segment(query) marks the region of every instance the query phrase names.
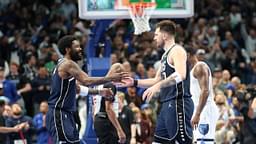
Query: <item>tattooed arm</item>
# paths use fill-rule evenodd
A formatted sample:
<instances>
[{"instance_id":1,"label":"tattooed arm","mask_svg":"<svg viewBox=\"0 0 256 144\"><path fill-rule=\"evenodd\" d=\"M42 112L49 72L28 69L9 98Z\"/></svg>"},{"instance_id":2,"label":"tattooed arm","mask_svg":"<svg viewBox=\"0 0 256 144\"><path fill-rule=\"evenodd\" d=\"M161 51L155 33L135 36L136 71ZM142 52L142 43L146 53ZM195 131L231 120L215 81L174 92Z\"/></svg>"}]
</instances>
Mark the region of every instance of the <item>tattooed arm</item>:
<instances>
[{"instance_id":1,"label":"tattooed arm","mask_svg":"<svg viewBox=\"0 0 256 144\"><path fill-rule=\"evenodd\" d=\"M103 84L112 81L121 81L122 78L126 76L126 73L114 73L110 76L104 77L90 77L83 71L81 69L76 63L70 60L66 60L62 63L61 63L58 69L58 74L64 79L68 78L72 76L76 78L81 84L85 86L96 85Z\"/></svg>"}]
</instances>

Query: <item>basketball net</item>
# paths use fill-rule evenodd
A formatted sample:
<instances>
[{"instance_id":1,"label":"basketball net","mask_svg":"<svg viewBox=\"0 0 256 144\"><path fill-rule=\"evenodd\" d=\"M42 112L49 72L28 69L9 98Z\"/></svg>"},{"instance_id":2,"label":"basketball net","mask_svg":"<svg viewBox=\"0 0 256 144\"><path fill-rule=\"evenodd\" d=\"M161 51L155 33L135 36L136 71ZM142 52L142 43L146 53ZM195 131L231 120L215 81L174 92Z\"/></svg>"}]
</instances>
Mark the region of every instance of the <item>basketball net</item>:
<instances>
[{"instance_id":1,"label":"basketball net","mask_svg":"<svg viewBox=\"0 0 256 144\"><path fill-rule=\"evenodd\" d=\"M131 17L132 21L134 25L135 30L134 33L136 35L138 35L144 32L152 30L151 29L149 24L149 20L152 13L156 7L156 4L152 2L150 3L143 2L139 2L137 3L133 3L129 4L129 13Z\"/></svg>"}]
</instances>

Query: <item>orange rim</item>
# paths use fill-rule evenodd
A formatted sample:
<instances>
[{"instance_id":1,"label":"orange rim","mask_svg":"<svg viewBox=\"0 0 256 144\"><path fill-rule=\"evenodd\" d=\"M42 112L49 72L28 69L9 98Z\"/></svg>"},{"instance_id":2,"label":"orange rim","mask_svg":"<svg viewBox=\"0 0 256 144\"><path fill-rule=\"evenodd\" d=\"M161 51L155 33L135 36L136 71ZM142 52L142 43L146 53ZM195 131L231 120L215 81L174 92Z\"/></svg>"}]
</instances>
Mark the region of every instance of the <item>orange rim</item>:
<instances>
[{"instance_id":1,"label":"orange rim","mask_svg":"<svg viewBox=\"0 0 256 144\"><path fill-rule=\"evenodd\" d=\"M140 7L147 8L156 6L156 3L154 2L139 2L137 3L131 3L127 5L130 7Z\"/></svg>"},{"instance_id":2,"label":"orange rim","mask_svg":"<svg viewBox=\"0 0 256 144\"><path fill-rule=\"evenodd\" d=\"M145 8L155 7L156 5L156 3L152 2L139 2L137 3L131 3L127 6L129 6L131 10L133 15L138 14L136 15L142 16L143 13ZM140 9L141 8L143 9Z\"/></svg>"}]
</instances>

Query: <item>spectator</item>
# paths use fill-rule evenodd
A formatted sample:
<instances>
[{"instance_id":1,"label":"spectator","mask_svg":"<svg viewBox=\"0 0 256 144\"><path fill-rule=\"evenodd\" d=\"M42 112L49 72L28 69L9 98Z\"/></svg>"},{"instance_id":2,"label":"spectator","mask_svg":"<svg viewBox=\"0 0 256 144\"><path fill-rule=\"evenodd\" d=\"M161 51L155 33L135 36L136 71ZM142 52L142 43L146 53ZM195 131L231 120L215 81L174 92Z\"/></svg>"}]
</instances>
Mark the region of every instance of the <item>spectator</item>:
<instances>
[{"instance_id":1,"label":"spectator","mask_svg":"<svg viewBox=\"0 0 256 144\"><path fill-rule=\"evenodd\" d=\"M28 80L32 81L35 77L37 73L37 70L35 66L36 66L37 59L36 59L35 55L32 54L32 52L28 52L27 55L27 60L26 65L25 63L22 67L22 75L26 77Z\"/></svg>"},{"instance_id":2,"label":"spectator","mask_svg":"<svg viewBox=\"0 0 256 144\"><path fill-rule=\"evenodd\" d=\"M36 77L37 73L36 63L37 59L36 58L32 53L33 52L28 52L27 55L27 60L26 65L25 63L22 67L22 76L26 78L27 82L31 84L35 77ZM32 91L26 91L28 92L22 93L23 100L24 99L26 111L28 115L32 117L34 113L34 109L33 105L30 104L33 103L33 98Z\"/></svg>"},{"instance_id":3,"label":"spectator","mask_svg":"<svg viewBox=\"0 0 256 144\"><path fill-rule=\"evenodd\" d=\"M221 82L222 78L222 71L219 67L215 67L217 68L214 68L213 73L213 88L216 92L217 89L217 86L219 86Z\"/></svg>"},{"instance_id":4,"label":"spectator","mask_svg":"<svg viewBox=\"0 0 256 144\"><path fill-rule=\"evenodd\" d=\"M215 42L211 47L211 49L209 53L207 54L206 55L207 62L209 62L209 64L211 67L213 69L217 67L221 67L221 60L222 62L225 58L225 56L220 46L219 42Z\"/></svg>"},{"instance_id":5,"label":"spectator","mask_svg":"<svg viewBox=\"0 0 256 144\"><path fill-rule=\"evenodd\" d=\"M246 28L247 28L245 23L246 22L242 21L241 26L241 34L245 44L245 48L247 52L250 56L251 58L255 58L256 56L256 51L255 53L256 47L256 32L254 28L250 28L249 31L249 35L248 33Z\"/></svg>"},{"instance_id":6,"label":"spectator","mask_svg":"<svg viewBox=\"0 0 256 144\"><path fill-rule=\"evenodd\" d=\"M231 76L229 71L228 70L224 70L223 69L222 74L221 83L220 81L219 85L217 85L217 89L218 89L222 91L226 90L225 89L225 87L230 81Z\"/></svg>"},{"instance_id":7,"label":"spectator","mask_svg":"<svg viewBox=\"0 0 256 144\"><path fill-rule=\"evenodd\" d=\"M124 68L126 71L127 72L130 74L132 75L130 76L134 76L134 72L132 70L131 65L129 61L124 61L123 64Z\"/></svg>"},{"instance_id":8,"label":"spectator","mask_svg":"<svg viewBox=\"0 0 256 144\"><path fill-rule=\"evenodd\" d=\"M39 104L43 101L47 101L50 94L50 78L47 69L45 67L41 66L38 71L38 76L36 76L32 82L33 101L34 105L34 111L36 114L39 108Z\"/></svg>"},{"instance_id":9,"label":"spectator","mask_svg":"<svg viewBox=\"0 0 256 144\"><path fill-rule=\"evenodd\" d=\"M46 119L46 114L48 110L48 103L46 101L42 101L40 104L40 112L35 115L33 119L33 124L36 130L37 138L37 144L47 144L52 143L50 136L46 128L45 117Z\"/></svg>"},{"instance_id":10,"label":"spectator","mask_svg":"<svg viewBox=\"0 0 256 144\"><path fill-rule=\"evenodd\" d=\"M232 110L227 103L227 101L226 96L222 93L218 93L215 97L215 101L219 110L220 116L219 115L219 120L224 120L225 124L226 123L229 121L229 117L234 117L234 114Z\"/></svg>"},{"instance_id":11,"label":"spectator","mask_svg":"<svg viewBox=\"0 0 256 144\"><path fill-rule=\"evenodd\" d=\"M256 119L254 118L253 117L253 110L251 106L251 104L253 101L254 100L249 97L254 93L248 93L244 92L246 93L241 93L240 97L239 95L238 97L239 105L239 109L242 114L244 118L243 121L244 121L242 126L241 129L243 137L242 141L241 142L245 143L243 144L251 143L256 141Z\"/></svg>"},{"instance_id":12,"label":"spectator","mask_svg":"<svg viewBox=\"0 0 256 144\"><path fill-rule=\"evenodd\" d=\"M49 73L51 74L53 71L53 70L57 63L59 57L58 56L56 52L52 52L50 55L51 58L49 62L45 63L45 66Z\"/></svg>"},{"instance_id":13,"label":"spectator","mask_svg":"<svg viewBox=\"0 0 256 144\"><path fill-rule=\"evenodd\" d=\"M10 80L6 80L4 74L4 68L2 67L0 67L0 88L2 88L3 94L7 99L8 97L8 99L10 103L11 104L16 103L19 99L22 104L22 100L20 96L21 95L18 95L15 84L13 84Z\"/></svg>"},{"instance_id":14,"label":"spectator","mask_svg":"<svg viewBox=\"0 0 256 144\"><path fill-rule=\"evenodd\" d=\"M21 95L29 91L31 91L32 87L31 89L31 85L32 84L28 83L28 80L20 74L19 69L19 65L17 63L13 62L11 62L10 67L10 71L9 75L5 78L11 81L15 84L18 91L17 91L19 95ZM21 105L24 109L24 104L22 104Z\"/></svg>"},{"instance_id":15,"label":"spectator","mask_svg":"<svg viewBox=\"0 0 256 144\"><path fill-rule=\"evenodd\" d=\"M137 91L136 87L128 87L127 90L127 94L126 92L125 98L127 102L130 107L133 105L136 105L134 106L139 107L142 103L142 97L138 95L137 96Z\"/></svg>"},{"instance_id":16,"label":"spectator","mask_svg":"<svg viewBox=\"0 0 256 144\"><path fill-rule=\"evenodd\" d=\"M226 91L225 91L227 95L228 100L228 104L231 104L232 100L232 98L236 92L237 91L241 90L241 80L237 77L236 76L232 78L230 82L231 83L229 83L224 87L226 87Z\"/></svg>"},{"instance_id":17,"label":"spectator","mask_svg":"<svg viewBox=\"0 0 256 144\"><path fill-rule=\"evenodd\" d=\"M17 132L21 129L17 126L11 127L6 127L5 124L6 119L5 118L3 114L5 105L5 102L1 100L0 101L0 142L1 144L5 144L7 141L7 135L5 134L12 132Z\"/></svg>"},{"instance_id":18,"label":"spectator","mask_svg":"<svg viewBox=\"0 0 256 144\"><path fill-rule=\"evenodd\" d=\"M231 45L232 45L234 49L239 50L240 50L240 48L237 42L234 38L231 32L230 31L226 31L225 34L225 41L224 39L221 43L221 47L225 50L226 49Z\"/></svg>"},{"instance_id":19,"label":"spectator","mask_svg":"<svg viewBox=\"0 0 256 144\"><path fill-rule=\"evenodd\" d=\"M32 133L33 129L32 120L31 118L25 115L24 116L21 108L20 105L16 104L14 104L13 103L12 108L13 115L6 120L6 126L11 127L13 127L19 124L19 127L23 130L18 132L13 132L9 134L9 136L10 144L14 144L19 142L24 143L22 142L26 141L26 143L32 143Z\"/></svg>"},{"instance_id":20,"label":"spectator","mask_svg":"<svg viewBox=\"0 0 256 144\"><path fill-rule=\"evenodd\" d=\"M136 127L136 141L139 143L145 144L149 144L151 143L150 139L151 133L150 122L145 113L142 113L139 108L135 107L132 110L135 115Z\"/></svg>"},{"instance_id":21,"label":"spectator","mask_svg":"<svg viewBox=\"0 0 256 144\"><path fill-rule=\"evenodd\" d=\"M77 8L73 2L71 1L73 0L63 0L65 1L61 4L61 8L64 13L63 13L65 17L69 20L71 20L71 18L77 15Z\"/></svg>"},{"instance_id":22,"label":"spectator","mask_svg":"<svg viewBox=\"0 0 256 144\"><path fill-rule=\"evenodd\" d=\"M134 142L135 136L136 136L135 132L135 122L134 115L130 108L128 106L124 105L125 97L123 93L119 93L119 92L117 93L119 109L118 110L119 114L118 119L121 126L125 133L126 137L126 144L129 144L130 142Z\"/></svg>"},{"instance_id":23,"label":"spectator","mask_svg":"<svg viewBox=\"0 0 256 144\"><path fill-rule=\"evenodd\" d=\"M156 74L156 71L153 66L148 66L147 70L147 74L148 78L154 78Z\"/></svg>"},{"instance_id":24,"label":"spectator","mask_svg":"<svg viewBox=\"0 0 256 144\"><path fill-rule=\"evenodd\" d=\"M11 117L13 113L12 112L11 106L7 104L4 106L3 116L6 118L7 118Z\"/></svg>"},{"instance_id":25,"label":"spectator","mask_svg":"<svg viewBox=\"0 0 256 144\"><path fill-rule=\"evenodd\" d=\"M148 119L150 123L148 124L150 124L151 132L153 132L155 128L156 123L157 115L156 111L153 109L152 104L148 104L146 103L142 105L141 106L141 111L144 115L145 113L146 118ZM152 135L153 138L153 133L151 133ZM155 109L157 109L156 107Z\"/></svg>"},{"instance_id":26,"label":"spectator","mask_svg":"<svg viewBox=\"0 0 256 144\"><path fill-rule=\"evenodd\" d=\"M231 122L229 119L230 117L234 117L234 114L232 110L227 103L226 97L225 97L223 93L218 93L215 97L215 101L219 110L220 116L217 122L216 127L216 142L219 143L226 143L230 141L232 141L232 139L235 139L235 133L234 129L231 124Z\"/></svg>"}]
</instances>

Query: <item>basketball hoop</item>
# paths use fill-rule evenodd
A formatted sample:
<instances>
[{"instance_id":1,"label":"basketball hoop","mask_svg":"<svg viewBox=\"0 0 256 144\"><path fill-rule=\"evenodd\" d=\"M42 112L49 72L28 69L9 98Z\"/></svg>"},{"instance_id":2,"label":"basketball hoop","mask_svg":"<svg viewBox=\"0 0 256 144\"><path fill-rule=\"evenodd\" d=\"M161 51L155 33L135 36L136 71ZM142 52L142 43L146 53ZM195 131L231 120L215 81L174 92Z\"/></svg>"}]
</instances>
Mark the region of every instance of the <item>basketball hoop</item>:
<instances>
[{"instance_id":1,"label":"basketball hoop","mask_svg":"<svg viewBox=\"0 0 256 144\"><path fill-rule=\"evenodd\" d=\"M142 33L150 30L149 20L152 13L156 7L156 3L152 2L140 2L136 3L130 3L128 8L130 16L134 25L135 30L134 33L136 35L138 35Z\"/></svg>"}]
</instances>

